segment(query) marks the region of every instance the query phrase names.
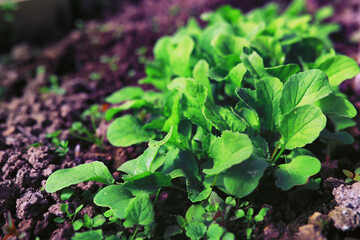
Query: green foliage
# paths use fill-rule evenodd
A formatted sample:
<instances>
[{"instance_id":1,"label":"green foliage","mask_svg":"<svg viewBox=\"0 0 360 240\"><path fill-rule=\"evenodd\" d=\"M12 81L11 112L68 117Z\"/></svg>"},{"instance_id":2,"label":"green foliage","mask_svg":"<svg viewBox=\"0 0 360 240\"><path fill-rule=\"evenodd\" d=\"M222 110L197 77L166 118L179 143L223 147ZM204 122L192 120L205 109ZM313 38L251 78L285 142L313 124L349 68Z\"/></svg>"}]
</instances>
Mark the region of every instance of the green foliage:
<instances>
[{"instance_id":1,"label":"green foliage","mask_svg":"<svg viewBox=\"0 0 360 240\"><path fill-rule=\"evenodd\" d=\"M171 187L187 193L188 199L195 204L190 207L184 217L177 216L178 224L170 227L165 231L164 238L168 239L172 236L182 233L191 239L235 239L234 235L225 229L227 222L239 219L247 224L244 234L248 240L252 237L255 224L263 220L268 208L263 208L255 215L256 208L244 203L239 205L240 199L247 196L255 190L261 180L272 174L276 177L274 185L286 191L307 183L308 179L320 171L320 162L310 151L303 148L319 139L333 148L338 145L351 143L350 138L343 130L353 124L351 118L356 115L356 110L346 98L338 92L338 84L360 72L356 62L348 57L335 54L328 36L337 29L335 25L324 25L320 21L329 16L329 9L324 9L313 18L307 14L302 14L305 6L303 1L297 0L282 14L274 3L246 14L229 6L225 6L214 12L202 15L202 19L209 24L202 30L194 19L172 36L166 36L159 39L154 48L154 60L146 63L146 78L139 80L140 84L152 84L158 91L145 91L138 87L126 87L114 93L105 100L109 103L118 105L106 111L105 118L110 121L123 111L131 109L132 113L112 120L107 132L107 137L112 145L122 147L148 142L148 147L138 158L128 161L117 169L123 173L123 182L107 186L96 194L94 201L97 205L110 208L113 221L124 221L125 228L136 227L132 237L141 236L151 237L151 231L154 227L154 203L149 196L160 192L162 188ZM70 173L76 181L68 181L60 186L51 183L49 188L52 192L90 178L82 177L82 171L77 170ZM218 196L217 192L229 196L225 201ZM332 121L334 128L326 128L328 119ZM138 234L140 224L147 230Z\"/></svg>"}]
</instances>

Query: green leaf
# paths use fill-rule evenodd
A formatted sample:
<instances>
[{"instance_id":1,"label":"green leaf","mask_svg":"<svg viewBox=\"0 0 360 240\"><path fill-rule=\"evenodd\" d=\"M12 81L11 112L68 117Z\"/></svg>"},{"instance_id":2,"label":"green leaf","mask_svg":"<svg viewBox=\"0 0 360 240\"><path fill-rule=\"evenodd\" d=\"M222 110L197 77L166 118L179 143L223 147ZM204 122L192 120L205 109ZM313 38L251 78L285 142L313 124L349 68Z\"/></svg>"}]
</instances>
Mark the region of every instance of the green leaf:
<instances>
[{"instance_id":1,"label":"green leaf","mask_svg":"<svg viewBox=\"0 0 360 240\"><path fill-rule=\"evenodd\" d=\"M90 239L95 240L102 240L104 239L102 230L100 229L96 230L95 230L84 232L80 232L82 233L76 232L75 235L70 239L75 240L86 240Z\"/></svg>"},{"instance_id":2,"label":"green leaf","mask_svg":"<svg viewBox=\"0 0 360 240\"><path fill-rule=\"evenodd\" d=\"M181 105L180 103L181 93L175 90L173 91L172 91L167 95L165 99L164 114L167 118L162 128L162 131L168 132L172 126L173 127L176 128L175 134L173 135L177 134L177 128L180 122L181 118Z\"/></svg>"},{"instance_id":3,"label":"green leaf","mask_svg":"<svg viewBox=\"0 0 360 240\"><path fill-rule=\"evenodd\" d=\"M331 56L322 60L321 62L316 62L314 67L312 68L317 68L322 70L326 73L329 78L330 85L333 86L337 86L345 80L350 79L354 77L358 74L360 73L360 70L358 65L355 60L349 57L342 55L334 55L336 56Z\"/></svg>"},{"instance_id":4,"label":"green leaf","mask_svg":"<svg viewBox=\"0 0 360 240\"><path fill-rule=\"evenodd\" d=\"M213 97L211 85L208 76L209 66L207 62L204 60L199 60L195 66L193 72L193 77L196 83L201 84L206 88L207 92L207 98L208 98L212 101L213 101Z\"/></svg>"},{"instance_id":5,"label":"green leaf","mask_svg":"<svg viewBox=\"0 0 360 240\"><path fill-rule=\"evenodd\" d=\"M113 118L116 114L126 110L133 109L139 109L143 107L150 107L153 105L144 99L137 99L135 100L131 100L119 106L114 107L107 110L105 114L105 117L106 121L109 121L113 119Z\"/></svg>"},{"instance_id":6,"label":"green leaf","mask_svg":"<svg viewBox=\"0 0 360 240\"><path fill-rule=\"evenodd\" d=\"M224 131L221 137L216 139L210 147L210 155L213 159L214 163L213 167L210 169L204 169L204 173L211 175L218 174L234 165L238 164L249 158L252 154L253 148L251 141L247 135L239 133L235 133L228 131Z\"/></svg>"},{"instance_id":7,"label":"green leaf","mask_svg":"<svg viewBox=\"0 0 360 240\"><path fill-rule=\"evenodd\" d=\"M220 240L221 238L221 237L225 231L223 227L219 226L220 225L216 223L212 223L208 228L207 233L207 239L212 240Z\"/></svg>"},{"instance_id":8,"label":"green leaf","mask_svg":"<svg viewBox=\"0 0 360 240\"><path fill-rule=\"evenodd\" d=\"M210 78L215 80L218 81L225 81L233 67L239 63L240 63L240 59L238 55L236 55L232 54L234 55L229 55L223 58L217 62L216 63L215 67L214 67L210 69L208 74Z\"/></svg>"},{"instance_id":9,"label":"green leaf","mask_svg":"<svg viewBox=\"0 0 360 240\"><path fill-rule=\"evenodd\" d=\"M115 180L112 176L108 169L103 163L98 161L93 162L84 164L77 166L73 168L63 169L58 170L52 174L50 176L47 181L45 189L47 192L52 193L62 189L66 187L86 181L93 181L103 183L108 185L113 184Z\"/></svg>"},{"instance_id":10,"label":"green leaf","mask_svg":"<svg viewBox=\"0 0 360 240\"><path fill-rule=\"evenodd\" d=\"M315 102L315 105L318 106L322 110L324 114L328 115L329 114L334 114L343 117L352 118L356 116L357 112L355 108L349 101L342 97L334 94L331 94L326 97Z\"/></svg>"},{"instance_id":11,"label":"green leaf","mask_svg":"<svg viewBox=\"0 0 360 240\"><path fill-rule=\"evenodd\" d=\"M275 185L283 190L288 190L294 186L301 185L305 184L310 176L314 175L319 172L321 168L321 164L319 160L313 157L309 156L298 156L289 163L287 164L280 164L275 171L275 175L277 178Z\"/></svg>"},{"instance_id":12,"label":"green leaf","mask_svg":"<svg viewBox=\"0 0 360 240\"><path fill-rule=\"evenodd\" d=\"M83 227L84 223L81 219L76 220L73 224L73 227L75 231L77 231Z\"/></svg>"},{"instance_id":13,"label":"green leaf","mask_svg":"<svg viewBox=\"0 0 360 240\"><path fill-rule=\"evenodd\" d=\"M216 53L221 56L231 55L233 54L238 55L242 54L243 48L246 47L250 47L249 42L247 39L233 35L227 34L219 34L212 40L211 44L214 48Z\"/></svg>"},{"instance_id":14,"label":"green leaf","mask_svg":"<svg viewBox=\"0 0 360 240\"><path fill-rule=\"evenodd\" d=\"M74 190L70 188L66 188L62 190L60 196L61 200L64 201L68 200L74 193Z\"/></svg>"},{"instance_id":15,"label":"green leaf","mask_svg":"<svg viewBox=\"0 0 360 240\"><path fill-rule=\"evenodd\" d=\"M256 109L263 128L273 130L276 124L279 120L280 115L279 104L282 88L283 90L283 85L279 79L272 77L267 77L255 82L256 93L257 97L256 102Z\"/></svg>"},{"instance_id":16,"label":"green leaf","mask_svg":"<svg viewBox=\"0 0 360 240\"><path fill-rule=\"evenodd\" d=\"M204 86L200 84L196 84L193 80L188 80L186 81L185 92L183 93L182 106L184 116L190 120L195 124L202 126L205 129L209 129L207 121L203 115L202 112L204 105L206 99L207 91Z\"/></svg>"},{"instance_id":17,"label":"green leaf","mask_svg":"<svg viewBox=\"0 0 360 240\"><path fill-rule=\"evenodd\" d=\"M171 225L167 227L165 231L163 236L164 238L164 239L168 240L172 239L171 238L169 238L182 233L182 229L179 226L175 225Z\"/></svg>"},{"instance_id":18,"label":"green leaf","mask_svg":"<svg viewBox=\"0 0 360 240\"><path fill-rule=\"evenodd\" d=\"M258 158L256 159L250 159L245 161L240 164L234 166L227 170L226 173L220 175L223 176L223 181L226 192L237 197L241 198L246 196L250 194L257 186L259 181L263 175L265 169L269 166L265 159Z\"/></svg>"},{"instance_id":19,"label":"green leaf","mask_svg":"<svg viewBox=\"0 0 360 240\"><path fill-rule=\"evenodd\" d=\"M303 105L312 104L316 101L325 97L331 93L332 91L325 73L319 70L309 70L291 76L284 86L280 101L280 108L282 114L287 114L295 108Z\"/></svg>"},{"instance_id":20,"label":"green leaf","mask_svg":"<svg viewBox=\"0 0 360 240\"><path fill-rule=\"evenodd\" d=\"M159 141L152 140L149 142L149 146L144 152L144 153L137 158L132 160L130 160L124 163L116 170L121 171L122 171L126 173L130 176L134 176L145 172L149 172L151 169L152 162L153 162L161 146L165 144L170 138L172 134L172 127L169 132L164 138L163 140Z\"/></svg>"},{"instance_id":21,"label":"green leaf","mask_svg":"<svg viewBox=\"0 0 360 240\"><path fill-rule=\"evenodd\" d=\"M298 107L294 109L288 114L283 117L280 127L279 131L282 137L283 145L287 149L291 150L295 148L302 147L314 141L319 136L321 131L325 128L326 124L326 117L318 107L310 105L303 105L305 106Z\"/></svg>"},{"instance_id":22,"label":"green leaf","mask_svg":"<svg viewBox=\"0 0 360 240\"><path fill-rule=\"evenodd\" d=\"M257 222L261 222L263 221L266 214L269 209L268 207L263 207L265 208L262 208L259 212L254 218L255 221Z\"/></svg>"},{"instance_id":23,"label":"green leaf","mask_svg":"<svg viewBox=\"0 0 360 240\"><path fill-rule=\"evenodd\" d=\"M133 196L130 191L126 189L123 185L111 185L104 188L97 193L94 199L94 203L99 206L104 207L108 207L113 211L117 218L122 219L126 218L125 217L125 211L130 202L130 201L133 197Z\"/></svg>"},{"instance_id":24,"label":"green leaf","mask_svg":"<svg viewBox=\"0 0 360 240\"><path fill-rule=\"evenodd\" d=\"M132 227L135 225L140 225L147 226L153 223L154 221L154 211L153 206L148 195L146 194L140 194L135 197L136 198L131 199L129 204L126 210L125 216L126 220L124 223L125 228L126 227Z\"/></svg>"},{"instance_id":25,"label":"green leaf","mask_svg":"<svg viewBox=\"0 0 360 240\"><path fill-rule=\"evenodd\" d=\"M263 59L254 51L251 52L251 50L247 48L245 48L243 54L239 55L241 60L244 64L246 68L250 73L252 75L257 78L260 78L268 76L265 69L263 61Z\"/></svg>"},{"instance_id":26,"label":"green leaf","mask_svg":"<svg viewBox=\"0 0 360 240\"><path fill-rule=\"evenodd\" d=\"M205 235L207 228L202 222L194 221L190 221L185 227L186 232L186 236L187 236L192 240L199 240Z\"/></svg>"},{"instance_id":27,"label":"green leaf","mask_svg":"<svg viewBox=\"0 0 360 240\"><path fill-rule=\"evenodd\" d=\"M326 129L325 129L321 132L320 139L320 140L326 143L327 144L339 145L342 144L352 144L354 143L354 139L349 133L345 132L339 132L333 133L329 131Z\"/></svg>"},{"instance_id":28,"label":"green leaf","mask_svg":"<svg viewBox=\"0 0 360 240\"><path fill-rule=\"evenodd\" d=\"M132 194L137 196L137 195L145 193L146 194L151 194L157 191L159 188L172 186L171 179L171 177L160 172L154 172L156 173L138 175L135 177L130 179L126 179L126 182L124 183L124 187L126 187Z\"/></svg>"},{"instance_id":29,"label":"green leaf","mask_svg":"<svg viewBox=\"0 0 360 240\"><path fill-rule=\"evenodd\" d=\"M281 82L286 83L291 75L298 73L300 70L300 69L299 65L290 63L292 64L283 65L272 67L266 68L267 73L272 76L277 78L280 79Z\"/></svg>"},{"instance_id":30,"label":"green leaf","mask_svg":"<svg viewBox=\"0 0 360 240\"><path fill-rule=\"evenodd\" d=\"M231 69L228 75L228 79L225 86L225 90L226 94L232 97L235 97L236 95L236 89L240 87L241 87L244 75L245 75L246 71L245 65L242 63L240 63Z\"/></svg>"},{"instance_id":31,"label":"green leaf","mask_svg":"<svg viewBox=\"0 0 360 240\"><path fill-rule=\"evenodd\" d=\"M194 47L194 42L191 37L187 36L183 36L178 39L173 39L173 44L170 45L171 47L169 51L169 62L174 75L180 76L189 77L191 76L190 65L190 57Z\"/></svg>"},{"instance_id":32,"label":"green leaf","mask_svg":"<svg viewBox=\"0 0 360 240\"><path fill-rule=\"evenodd\" d=\"M226 232L222 238L220 239L225 240L235 240L235 235L234 234L230 232Z\"/></svg>"},{"instance_id":33,"label":"green leaf","mask_svg":"<svg viewBox=\"0 0 360 240\"><path fill-rule=\"evenodd\" d=\"M207 99L205 103L205 107L203 111L203 114L208 121L217 129L222 132L226 130L230 130L234 132L242 132L246 129L246 124L237 116L230 110L224 107L221 107L211 102Z\"/></svg>"},{"instance_id":34,"label":"green leaf","mask_svg":"<svg viewBox=\"0 0 360 240\"><path fill-rule=\"evenodd\" d=\"M256 48L265 58L269 60L272 66L277 66L283 64L285 59L285 55L282 49L282 47L279 41L273 37L269 36L261 35L263 36L258 36L254 39L253 39L251 43L252 47Z\"/></svg>"},{"instance_id":35,"label":"green leaf","mask_svg":"<svg viewBox=\"0 0 360 240\"><path fill-rule=\"evenodd\" d=\"M127 100L132 100L141 98L144 94L144 92L142 88L138 87L125 87L113 93L105 99L105 103L106 102L113 104L117 104Z\"/></svg>"},{"instance_id":36,"label":"green leaf","mask_svg":"<svg viewBox=\"0 0 360 240\"><path fill-rule=\"evenodd\" d=\"M335 128L335 131L338 132L347 128L352 127L356 125L356 122L353 120L348 118L342 117L335 115L330 115L329 117L333 123Z\"/></svg>"},{"instance_id":37,"label":"green leaf","mask_svg":"<svg viewBox=\"0 0 360 240\"><path fill-rule=\"evenodd\" d=\"M132 145L137 144L151 140L154 136L153 134L147 131L143 130L143 129L139 121L136 117L130 115L126 115L119 118L112 122L107 130L107 137L109 141L113 146L122 147L127 147Z\"/></svg>"},{"instance_id":38,"label":"green leaf","mask_svg":"<svg viewBox=\"0 0 360 240\"><path fill-rule=\"evenodd\" d=\"M96 215L93 219L93 222L92 227L99 227L103 225L106 221L105 217L101 214Z\"/></svg>"},{"instance_id":39,"label":"green leaf","mask_svg":"<svg viewBox=\"0 0 360 240\"><path fill-rule=\"evenodd\" d=\"M355 175L354 174L354 173L348 170L344 169L342 170L346 177L351 178L349 179L353 179Z\"/></svg>"}]
</instances>

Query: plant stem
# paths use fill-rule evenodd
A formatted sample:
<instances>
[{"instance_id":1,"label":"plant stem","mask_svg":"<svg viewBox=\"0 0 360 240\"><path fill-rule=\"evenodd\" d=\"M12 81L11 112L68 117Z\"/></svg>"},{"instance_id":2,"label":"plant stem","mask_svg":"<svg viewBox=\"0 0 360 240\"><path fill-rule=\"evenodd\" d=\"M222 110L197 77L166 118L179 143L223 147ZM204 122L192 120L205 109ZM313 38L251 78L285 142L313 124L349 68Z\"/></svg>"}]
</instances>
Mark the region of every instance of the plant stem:
<instances>
[{"instance_id":1,"label":"plant stem","mask_svg":"<svg viewBox=\"0 0 360 240\"><path fill-rule=\"evenodd\" d=\"M130 240L134 240L137 234L139 227L139 225L137 225L136 229Z\"/></svg>"},{"instance_id":2,"label":"plant stem","mask_svg":"<svg viewBox=\"0 0 360 240\"><path fill-rule=\"evenodd\" d=\"M271 159L270 160L272 161L275 155L279 148L279 144L277 145L276 145L275 149L271 156Z\"/></svg>"},{"instance_id":3,"label":"plant stem","mask_svg":"<svg viewBox=\"0 0 360 240\"><path fill-rule=\"evenodd\" d=\"M285 144L281 149L280 151L276 156L272 162L275 163L279 158L281 156L285 149Z\"/></svg>"},{"instance_id":4,"label":"plant stem","mask_svg":"<svg viewBox=\"0 0 360 240\"><path fill-rule=\"evenodd\" d=\"M212 187L215 185L219 174L218 173L215 177L213 182L211 186Z\"/></svg>"},{"instance_id":5,"label":"plant stem","mask_svg":"<svg viewBox=\"0 0 360 240\"><path fill-rule=\"evenodd\" d=\"M161 190L161 188L159 188L155 197L154 202L154 206L156 203Z\"/></svg>"}]
</instances>

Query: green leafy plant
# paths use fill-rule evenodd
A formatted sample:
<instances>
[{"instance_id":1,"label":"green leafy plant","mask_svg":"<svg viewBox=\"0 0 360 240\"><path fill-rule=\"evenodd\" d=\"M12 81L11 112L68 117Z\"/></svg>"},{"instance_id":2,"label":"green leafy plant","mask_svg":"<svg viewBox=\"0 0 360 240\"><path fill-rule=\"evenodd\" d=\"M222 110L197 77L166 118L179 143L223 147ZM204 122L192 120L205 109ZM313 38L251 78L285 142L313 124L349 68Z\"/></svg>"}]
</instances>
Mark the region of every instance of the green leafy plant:
<instances>
[{"instance_id":1,"label":"green leafy plant","mask_svg":"<svg viewBox=\"0 0 360 240\"><path fill-rule=\"evenodd\" d=\"M59 130L52 133L46 135L47 138L50 138L53 144L53 147L55 147L55 152L58 153L59 156L65 156L68 152L70 150L68 146L68 141L59 139L59 135L61 134L61 130Z\"/></svg>"},{"instance_id":2,"label":"green leafy plant","mask_svg":"<svg viewBox=\"0 0 360 240\"><path fill-rule=\"evenodd\" d=\"M113 120L107 131L107 138L112 145L122 148L148 141L148 147L140 156L121 165L117 170L125 173L121 176L124 182L116 184L105 166L98 162L81 165L72 169L59 170L50 176L45 189L50 193L83 181L98 181L108 185L96 194L94 201L98 206L109 207L126 228L142 226L152 228L154 224L154 208L150 196L158 193L164 188L173 188L186 193L189 200L194 203L200 202L189 209L187 215L196 210L201 212L184 219L178 218L178 226L173 228L171 234L183 232L192 239L199 239L204 236L206 231L215 231L221 239L231 239L231 233L223 236L226 231L212 216L219 210L226 216L226 208L218 208L210 201L218 192L241 200L256 189L261 179L273 175L275 179L274 185L284 191L291 190L308 182L310 177L320 172L321 162L306 147L318 139L327 144L330 153L339 143L339 133L353 124L352 119L357 113L354 107L339 90L338 84L359 74L359 67L353 59L335 53L328 36L338 29L337 25L320 23L329 15L329 9L323 9L313 18L307 14L302 14L305 6L303 1L296 1L280 14L277 4L271 4L244 15L240 10L227 6L201 16L209 24L202 30L195 19L190 19L188 25L180 29L172 36L166 36L159 39L154 48L154 60L146 64L146 77L140 80L139 84L152 84L158 91L145 91L139 87L125 87L106 98L106 102L115 105L104 114L107 121ZM254 224L264 218L268 208L262 208L256 216L253 207L244 205L226 219L239 218L248 226L245 230L247 238L251 238ZM126 110L132 110L133 114L128 114L114 119L117 115ZM340 139L340 143L350 143L348 139ZM101 165L102 171L92 165Z\"/></svg>"}]
</instances>

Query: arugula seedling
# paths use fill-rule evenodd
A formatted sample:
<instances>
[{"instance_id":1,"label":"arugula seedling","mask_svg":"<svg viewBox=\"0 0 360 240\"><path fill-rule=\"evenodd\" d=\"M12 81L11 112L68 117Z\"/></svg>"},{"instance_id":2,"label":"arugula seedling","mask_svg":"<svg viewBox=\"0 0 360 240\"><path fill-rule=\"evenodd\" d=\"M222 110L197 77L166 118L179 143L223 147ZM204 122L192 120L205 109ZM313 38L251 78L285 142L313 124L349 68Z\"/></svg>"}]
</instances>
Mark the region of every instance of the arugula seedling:
<instances>
[{"instance_id":1,"label":"arugula seedling","mask_svg":"<svg viewBox=\"0 0 360 240\"><path fill-rule=\"evenodd\" d=\"M66 216L70 221L73 225L77 214L80 212L84 205L82 204L76 208L74 212L72 213L69 212L69 206L65 203L60 206L60 209ZM65 222L65 219L61 217L56 217L54 220L54 222L58 223L62 223Z\"/></svg>"},{"instance_id":2,"label":"arugula seedling","mask_svg":"<svg viewBox=\"0 0 360 240\"><path fill-rule=\"evenodd\" d=\"M61 130L59 130L52 133L46 135L47 138L50 138L53 144L53 147L55 147L55 152L58 153L59 156L65 156L68 152L70 150L68 146L68 141L64 140L60 140L59 137Z\"/></svg>"},{"instance_id":3,"label":"arugula seedling","mask_svg":"<svg viewBox=\"0 0 360 240\"><path fill-rule=\"evenodd\" d=\"M116 55L114 56L110 56L102 55L100 58L100 62L103 63L109 64L108 65L111 71L117 71L118 69L118 67L116 63L118 61L118 57Z\"/></svg>"},{"instance_id":4,"label":"arugula seedling","mask_svg":"<svg viewBox=\"0 0 360 240\"><path fill-rule=\"evenodd\" d=\"M17 239L21 239L26 237L26 233L24 232L19 231L15 226L14 221L11 215L10 211L8 211L7 216L7 222L2 228L2 230L5 235L4 239L2 240L8 240L6 239L13 237L14 235Z\"/></svg>"},{"instance_id":5,"label":"arugula seedling","mask_svg":"<svg viewBox=\"0 0 360 240\"><path fill-rule=\"evenodd\" d=\"M54 75L50 75L48 80L50 84L50 86L48 87L45 86L40 88L40 93L49 93L51 92L60 95L62 95L66 93L66 90L60 87L58 81L58 77Z\"/></svg>"},{"instance_id":6,"label":"arugula seedling","mask_svg":"<svg viewBox=\"0 0 360 240\"><path fill-rule=\"evenodd\" d=\"M103 114L100 111L100 106L98 105L93 105L88 109L81 115L84 120L88 117L90 117L91 124L92 130L90 130L81 122L74 122L71 127L70 130L70 134L75 137L80 139L86 141L93 143L100 147L102 149L104 149L104 145L103 141L105 136L99 137L97 133L97 122L103 118ZM84 133L87 137L83 137Z\"/></svg>"},{"instance_id":7,"label":"arugula seedling","mask_svg":"<svg viewBox=\"0 0 360 240\"><path fill-rule=\"evenodd\" d=\"M345 183L349 183L353 181L360 181L360 168L356 168L354 172L352 172L348 170L344 169L342 170L345 175L347 178L345 179Z\"/></svg>"}]
</instances>

